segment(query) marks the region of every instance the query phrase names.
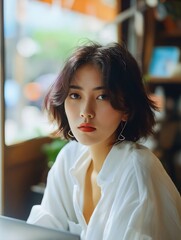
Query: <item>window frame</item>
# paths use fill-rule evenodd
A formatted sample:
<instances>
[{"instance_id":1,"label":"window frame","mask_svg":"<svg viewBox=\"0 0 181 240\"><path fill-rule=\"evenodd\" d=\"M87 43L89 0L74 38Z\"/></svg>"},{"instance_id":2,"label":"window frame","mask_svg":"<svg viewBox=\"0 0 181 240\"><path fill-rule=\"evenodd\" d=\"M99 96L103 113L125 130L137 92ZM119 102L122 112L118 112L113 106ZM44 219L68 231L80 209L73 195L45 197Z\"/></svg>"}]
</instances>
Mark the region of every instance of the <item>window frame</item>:
<instances>
[{"instance_id":1,"label":"window frame","mask_svg":"<svg viewBox=\"0 0 181 240\"><path fill-rule=\"evenodd\" d=\"M3 8L3 1L0 1L0 52L1 63L0 66L0 214L3 214L4 196L4 154L4 112L4 33Z\"/></svg>"}]
</instances>

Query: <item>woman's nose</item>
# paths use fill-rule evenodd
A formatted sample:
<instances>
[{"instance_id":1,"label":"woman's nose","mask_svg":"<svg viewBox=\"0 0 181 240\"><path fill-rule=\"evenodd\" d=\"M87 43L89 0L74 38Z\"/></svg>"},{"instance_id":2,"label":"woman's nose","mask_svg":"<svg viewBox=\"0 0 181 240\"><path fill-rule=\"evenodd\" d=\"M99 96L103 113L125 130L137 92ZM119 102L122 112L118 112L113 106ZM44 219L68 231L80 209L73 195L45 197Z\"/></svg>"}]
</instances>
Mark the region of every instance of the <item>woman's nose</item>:
<instances>
[{"instance_id":1,"label":"woman's nose","mask_svg":"<svg viewBox=\"0 0 181 240\"><path fill-rule=\"evenodd\" d=\"M92 101L87 101L89 102L86 102L84 106L81 107L83 107L81 113L80 111L80 116L83 118L87 119L91 119L94 118L95 114L94 109L93 111L94 107L92 104Z\"/></svg>"},{"instance_id":2,"label":"woman's nose","mask_svg":"<svg viewBox=\"0 0 181 240\"><path fill-rule=\"evenodd\" d=\"M87 119L91 118L90 119L94 118L94 114L92 113L88 113L82 112L81 111L80 116Z\"/></svg>"}]
</instances>

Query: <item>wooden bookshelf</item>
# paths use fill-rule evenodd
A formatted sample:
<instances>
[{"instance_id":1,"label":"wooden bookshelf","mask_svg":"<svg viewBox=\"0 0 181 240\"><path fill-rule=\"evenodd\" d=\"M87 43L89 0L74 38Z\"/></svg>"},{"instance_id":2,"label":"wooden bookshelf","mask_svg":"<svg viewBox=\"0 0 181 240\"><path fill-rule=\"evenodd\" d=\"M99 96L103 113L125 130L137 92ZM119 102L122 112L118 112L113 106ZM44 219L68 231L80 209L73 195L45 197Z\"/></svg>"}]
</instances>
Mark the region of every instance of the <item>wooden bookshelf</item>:
<instances>
[{"instance_id":1,"label":"wooden bookshelf","mask_svg":"<svg viewBox=\"0 0 181 240\"><path fill-rule=\"evenodd\" d=\"M163 39L169 38L167 39L174 38L181 38L181 29L177 29L179 30L168 31L170 32L165 31L161 31L158 35L158 38Z\"/></svg>"},{"instance_id":2,"label":"wooden bookshelf","mask_svg":"<svg viewBox=\"0 0 181 240\"><path fill-rule=\"evenodd\" d=\"M150 9L145 12L145 28L144 37L143 60L143 64L142 69L145 76L145 83L151 96L153 95L153 101L160 96L154 96L156 92L157 87L161 86L163 93L164 111L164 117L159 124L159 129L155 135L155 139L156 145L155 152L161 153L159 156L160 161L161 161L178 189L181 193L181 179L180 175L181 171L178 154L181 149L181 143L179 139L181 139L181 127L180 129L181 119L180 101L181 93L181 76L179 75L171 77L154 77L149 75L149 69L152 53L154 47L163 46L173 46L178 47L181 51L181 30L180 26L175 22L173 27L167 27L164 21L158 21L156 18L154 9ZM181 63L181 55L179 61Z\"/></svg>"},{"instance_id":3,"label":"wooden bookshelf","mask_svg":"<svg viewBox=\"0 0 181 240\"><path fill-rule=\"evenodd\" d=\"M170 78L163 77L165 78L159 77L150 77L147 81L148 84L181 84L181 76L179 77L168 77Z\"/></svg>"}]
</instances>

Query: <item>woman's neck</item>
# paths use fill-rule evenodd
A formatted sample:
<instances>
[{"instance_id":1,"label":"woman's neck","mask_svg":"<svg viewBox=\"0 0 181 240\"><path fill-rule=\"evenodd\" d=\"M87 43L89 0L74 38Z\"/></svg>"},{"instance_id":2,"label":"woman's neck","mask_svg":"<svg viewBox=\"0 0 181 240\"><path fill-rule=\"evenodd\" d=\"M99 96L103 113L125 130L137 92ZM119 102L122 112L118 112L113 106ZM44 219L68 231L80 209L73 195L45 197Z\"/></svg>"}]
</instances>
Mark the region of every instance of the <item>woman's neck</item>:
<instances>
[{"instance_id":1,"label":"woman's neck","mask_svg":"<svg viewBox=\"0 0 181 240\"><path fill-rule=\"evenodd\" d=\"M94 145L89 148L89 149L93 163L93 171L98 174L99 173L106 158L112 147L112 145L106 144L102 145L104 144L97 144L99 145Z\"/></svg>"}]
</instances>

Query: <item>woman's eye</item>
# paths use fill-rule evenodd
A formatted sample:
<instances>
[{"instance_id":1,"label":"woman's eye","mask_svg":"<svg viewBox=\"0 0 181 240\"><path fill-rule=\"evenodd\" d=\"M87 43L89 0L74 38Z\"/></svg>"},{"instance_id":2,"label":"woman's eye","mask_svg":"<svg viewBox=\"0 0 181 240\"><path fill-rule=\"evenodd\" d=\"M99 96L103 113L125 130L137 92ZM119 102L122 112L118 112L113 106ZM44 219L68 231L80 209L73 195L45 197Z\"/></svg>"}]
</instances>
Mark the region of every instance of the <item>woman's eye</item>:
<instances>
[{"instance_id":1,"label":"woman's eye","mask_svg":"<svg viewBox=\"0 0 181 240\"><path fill-rule=\"evenodd\" d=\"M80 95L76 93L72 93L68 95L70 96L69 97L72 99L80 99Z\"/></svg>"},{"instance_id":2,"label":"woman's eye","mask_svg":"<svg viewBox=\"0 0 181 240\"><path fill-rule=\"evenodd\" d=\"M96 98L99 100L108 100L109 98L110 97L106 94L101 94L103 95L100 95Z\"/></svg>"}]
</instances>

